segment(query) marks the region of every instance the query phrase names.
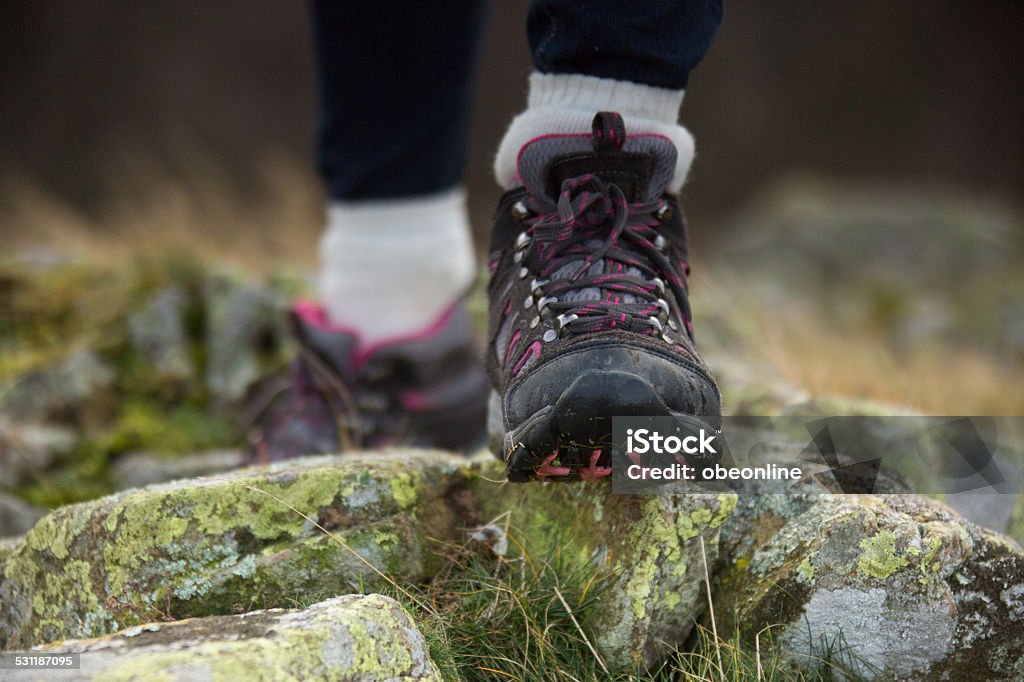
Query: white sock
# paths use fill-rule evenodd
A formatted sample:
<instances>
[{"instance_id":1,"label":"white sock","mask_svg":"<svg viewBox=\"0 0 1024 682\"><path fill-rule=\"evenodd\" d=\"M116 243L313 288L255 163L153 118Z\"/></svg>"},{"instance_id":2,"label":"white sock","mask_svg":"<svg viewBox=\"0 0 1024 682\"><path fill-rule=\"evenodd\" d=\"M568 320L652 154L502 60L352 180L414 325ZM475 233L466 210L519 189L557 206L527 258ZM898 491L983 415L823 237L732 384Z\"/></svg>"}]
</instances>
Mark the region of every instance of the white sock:
<instances>
[{"instance_id":1,"label":"white sock","mask_svg":"<svg viewBox=\"0 0 1024 682\"><path fill-rule=\"evenodd\" d=\"M657 134L666 136L674 143L678 155L675 175L668 189L676 193L682 187L694 156L694 141L689 132L677 122L685 91L660 88L636 83L576 74L544 74L536 72L530 76L527 109L514 118L501 143L494 164L495 178L504 189L514 184L517 172L516 163L519 152L526 143L542 135L565 133L590 133L594 115L600 111L619 112L623 117L627 134Z\"/></svg>"},{"instance_id":2,"label":"white sock","mask_svg":"<svg viewBox=\"0 0 1024 682\"><path fill-rule=\"evenodd\" d=\"M465 191L460 187L439 194L419 197L368 201L332 201L327 208L327 225L320 242L321 270L319 294L330 323L357 331L363 346L416 333L437 320L472 283L476 269L466 206Z\"/></svg>"}]
</instances>

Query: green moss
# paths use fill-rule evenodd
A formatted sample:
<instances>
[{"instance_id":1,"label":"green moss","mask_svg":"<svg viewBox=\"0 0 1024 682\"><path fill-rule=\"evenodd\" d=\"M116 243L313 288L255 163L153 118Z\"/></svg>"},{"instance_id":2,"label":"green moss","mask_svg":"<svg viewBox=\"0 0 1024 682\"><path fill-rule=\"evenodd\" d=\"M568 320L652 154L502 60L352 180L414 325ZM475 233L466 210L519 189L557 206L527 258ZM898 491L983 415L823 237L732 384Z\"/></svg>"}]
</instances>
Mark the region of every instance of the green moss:
<instances>
[{"instance_id":1,"label":"green moss","mask_svg":"<svg viewBox=\"0 0 1024 682\"><path fill-rule=\"evenodd\" d=\"M738 495L733 493L728 494L720 494L717 496L718 508L709 524L711 528L717 528L732 516L738 503Z\"/></svg>"},{"instance_id":2,"label":"green moss","mask_svg":"<svg viewBox=\"0 0 1024 682\"><path fill-rule=\"evenodd\" d=\"M860 546L863 551L857 565L861 573L874 578L885 579L908 564L908 558L897 554L894 534L890 531L881 531L875 535L860 542Z\"/></svg>"},{"instance_id":3,"label":"green moss","mask_svg":"<svg viewBox=\"0 0 1024 682\"><path fill-rule=\"evenodd\" d=\"M940 570L942 570L943 558L938 554L943 545L943 535L932 535L928 537L926 546L923 551L915 547L908 547L905 556L909 559L918 561L920 575L918 582L922 585L930 585L935 583Z\"/></svg>"},{"instance_id":4,"label":"green moss","mask_svg":"<svg viewBox=\"0 0 1024 682\"><path fill-rule=\"evenodd\" d=\"M34 528L27 533L25 543L28 547L38 552L47 551L56 559L61 560L68 558L71 545L89 522L90 514L89 508L84 505L76 505L62 508L46 516L38 522Z\"/></svg>"},{"instance_id":5,"label":"green moss","mask_svg":"<svg viewBox=\"0 0 1024 682\"><path fill-rule=\"evenodd\" d=\"M390 484L393 497L400 509L406 510L411 508L415 503L418 497L417 485L418 481L414 483L410 474L403 472L398 472L391 477Z\"/></svg>"},{"instance_id":6,"label":"green moss","mask_svg":"<svg viewBox=\"0 0 1024 682\"><path fill-rule=\"evenodd\" d=\"M798 566L797 569L798 574L804 578L808 582L813 582L815 573L815 568L812 562L812 557L814 553L807 554Z\"/></svg>"}]
</instances>

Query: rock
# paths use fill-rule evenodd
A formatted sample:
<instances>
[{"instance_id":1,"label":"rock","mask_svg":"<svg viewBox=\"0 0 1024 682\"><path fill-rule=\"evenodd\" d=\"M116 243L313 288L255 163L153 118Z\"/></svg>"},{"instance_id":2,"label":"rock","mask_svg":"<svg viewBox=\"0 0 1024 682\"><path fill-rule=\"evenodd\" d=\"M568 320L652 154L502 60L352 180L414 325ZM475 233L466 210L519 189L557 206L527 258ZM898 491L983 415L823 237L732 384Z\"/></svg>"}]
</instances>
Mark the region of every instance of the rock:
<instances>
[{"instance_id":1,"label":"rock","mask_svg":"<svg viewBox=\"0 0 1024 682\"><path fill-rule=\"evenodd\" d=\"M315 595L333 595L371 589L383 582L371 565L401 581L421 581L434 574L442 561L432 553L432 538L443 540L464 527L444 496L465 475L458 469L463 459L430 451L395 451L389 454L310 458L259 469L247 469L209 479L184 481L128 491L91 502L63 507L42 519L6 559L0 591L0 645L23 646L70 637L92 637L159 618L228 614L255 608L285 607ZM333 538L317 528L314 522L334 534Z\"/></svg>"},{"instance_id":2,"label":"rock","mask_svg":"<svg viewBox=\"0 0 1024 682\"><path fill-rule=\"evenodd\" d=\"M60 638L97 636L159 618L216 615L250 609L288 606L313 594L326 596L378 587L385 581L368 563L401 582L427 581L444 565L437 542L469 542L469 530L497 517L507 518L536 561L559 553L596 574L613 576L599 606L587 614L608 666L622 669L637 663L653 664L673 647L681 646L704 608L704 567L700 545L702 537L710 566L716 561L719 528L736 503L733 495L707 493L633 497L612 494L609 485L521 486L497 483L502 465L494 460L474 461L430 451L402 451L313 458L129 491L88 503L64 507L41 520L6 557L0 589L0 634L8 646L27 646ZM351 546L355 555L289 507L302 511ZM514 555L521 545L509 542L505 551Z\"/></svg>"},{"instance_id":3,"label":"rock","mask_svg":"<svg viewBox=\"0 0 1024 682\"><path fill-rule=\"evenodd\" d=\"M720 252L716 272L725 280L730 269L742 273L748 282L762 280L757 292L769 294L763 305L792 305L794 301L815 300L832 325L878 325L889 330L895 342L912 345L944 338L955 341L970 338L994 351L1019 354L1023 348L1021 294L1024 290L1024 277L1019 266L1024 249L1019 208L1012 205L949 192L927 192L876 186L858 186L805 177L790 177L768 187L737 214L729 242Z\"/></svg>"},{"instance_id":4,"label":"rock","mask_svg":"<svg viewBox=\"0 0 1024 682\"><path fill-rule=\"evenodd\" d=\"M46 514L46 509L28 503L12 495L0 492L0 538L24 534L34 526L36 522Z\"/></svg>"},{"instance_id":5,"label":"rock","mask_svg":"<svg viewBox=\"0 0 1024 682\"><path fill-rule=\"evenodd\" d=\"M380 594L346 595L323 601L301 610L272 609L231 616L217 616L173 622L151 623L92 640L71 640L35 649L32 653L81 653L81 670L47 671L47 680L162 680L188 682L199 679L314 679L353 682L374 682L381 680L412 682L442 679L428 652L423 636L397 602ZM6 680L37 680L38 671L7 671Z\"/></svg>"},{"instance_id":6,"label":"rock","mask_svg":"<svg viewBox=\"0 0 1024 682\"><path fill-rule=\"evenodd\" d=\"M969 523L941 503L918 495L841 496L787 495L742 496L735 515L723 526L723 564L714 599L720 630L736 627L749 638L771 625L774 640L799 661L843 640L854 656L849 663L864 677L911 679L1020 679L1024 674L1024 553L1013 541Z\"/></svg>"},{"instance_id":7,"label":"rock","mask_svg":"<svg viewBox=\"0 0 1024 682\"><path fill-rule=\"evenodd\" d=\"M981 474L954 480L950 483L943 501L969 521L1000 533L1006 534L1020 542L1024 542L1024 528L1016 528L1013 523L1014 510L1024 496L1021 492L1024 487L1024 474L1017 460L995 455L990 462L991 468L998 472L1000 482L995 485L990 485Z\"/></svg>"},{"instance_id":8,"label":"rock","mask_svg":"<svg viewBox=\"0 0 1024 682\"><path fill-rule=\"evenodd\" d=\"M80 412L88 398L89 409L97 409L103 403L102 396L112 388L115 377L114 372L91 349L72 351L69 356L61 362L49 368L32 371L19 377L10 388L0 393L0 414L4 414L15 420L82 419Z\"/></svg>"},{"instance_id":9,"label":"rock","mask_svg":"<svg viewBox=\"0 0 1024 682\"><path fill-rule=\"evenodd\" d=\"M282 303L273 292L253 285L237 283L222 277L210 278L206 288L206 366L205 379L207 387L220 403L233 403L243 397L250 386L265 375L275 361L285 336L282 327Z\"/></svg>"},{"instance_id":10,"label":"rock","mask_svg":"<svg viewBox=\"0 0 1024 682\"><path fill-rule=\"evenodd\" d=\"M187 383L193 379L194 371L189 342L185 326L185 310L188 300L184 291L178 286L169 286L156 293L144 307L130 316L128 325L132 346L149 367L160 379Z\"/></svg>"},{"instance_id":11,"label":"rock","mask_svg":"<svg viewBox=\"0 0 1024 682\"><path fill-rule=\"evenodd\" d=\"M243 452L232 450L215 450L192 455L176 456L161 455L148 452L140 452L130 453L118 458L113 467L112 476L116 487L120 490L154 484L179 479L205 476L238 468L247 462Z\"/></svg>"},{"instance_id":12,"label":"rock","mask_svg":"<svg viewBox=\"0 0 1024 682\"><path fill-rule=\"evenodd\" d=\"M572 554L577 562L598 573L613 575L611 584L589 616L595 643L612 672L638 665L652 666L674 648L682 647L693 626L705 610L704 566L700 542L702 536L709 569L717 561L719 529L736 505L736 495L694 492L643 496L612 495L609 486L598 484L558 485L496 485L481 477L470 484L479 497L484 523L510 512L510 524L520 531L533 556L542 559L557 552ZM496 471L487 478L500 478Z\"/></svg>"},{"instance_id":13,"label":"rock","mask_svg":"<svg viewBox=\"0 0 1024 682\"><path fill-rule=\"evenodd\" d=\"M76 443L76 435L71 429L51 424L40 424L10 419L0 413L0 487L14 489L31 478L33 473L43 470L57 460L70 453Z\"/></svg>"}]
</instances>

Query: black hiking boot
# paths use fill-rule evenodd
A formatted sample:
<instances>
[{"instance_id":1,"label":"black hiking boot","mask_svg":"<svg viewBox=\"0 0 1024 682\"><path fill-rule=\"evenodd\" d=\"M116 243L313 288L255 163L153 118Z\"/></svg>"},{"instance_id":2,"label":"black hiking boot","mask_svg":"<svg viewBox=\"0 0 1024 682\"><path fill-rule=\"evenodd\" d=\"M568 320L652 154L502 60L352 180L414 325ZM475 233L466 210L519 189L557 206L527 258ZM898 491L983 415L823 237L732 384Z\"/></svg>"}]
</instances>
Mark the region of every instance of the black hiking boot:
<instances>
[{"instance_id":1,"label":"black hiking boot","mask_svg":"<svg viewBox=\"0 0 1024 682\"><path fill-rule=\"evenodd\" d=\"M612 416L695 416L714 430L720 427L720 397L716 383L695 348L687 283L689 271L685 225L677 198L665 190L675 169L676 150L665 137L649 135L626 136L622 119L617 113L598 113L592 135L545 136L526 144L518 156L518 178L522 185L508 191L500 201L492 231L488 366L492 387L488 420L492 452L504 460L509 481L598 479L610 475Z\"/></svg>"},{"instance_id":2,"label":"black hiking boot","mask_svg":"<svg viewBox=\"0 0 1024 682\"><path fill-rule=\"evenodd\" d=\"M355 333L329 325L321 308L301 301L290 313L290 321L300 351L286 375L276 377L257 391L255 427L250 431L251 460L259 464L305 455L398 445L430 447L467 452L484 444L486 376L473 343L470 321L462 303L453 306L433 324L416 334L360 349Z\"/></svg>"}]
</instances>

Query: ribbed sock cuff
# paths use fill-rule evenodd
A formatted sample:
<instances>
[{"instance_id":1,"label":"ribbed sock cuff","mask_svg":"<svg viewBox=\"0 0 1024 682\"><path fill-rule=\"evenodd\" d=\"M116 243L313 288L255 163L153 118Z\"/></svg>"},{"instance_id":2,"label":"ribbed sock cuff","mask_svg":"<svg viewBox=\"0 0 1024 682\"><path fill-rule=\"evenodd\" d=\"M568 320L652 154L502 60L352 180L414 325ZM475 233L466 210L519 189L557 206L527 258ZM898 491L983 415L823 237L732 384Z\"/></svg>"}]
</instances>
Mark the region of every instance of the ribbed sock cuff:
<instances>
[{"instance_id":1,"label":"ribbed sock cuff","mask_svg":"<svg viewBox=\"0 0 1024 682\"><path fill-rule=\"evenodd\" d=\"M521 148L536 137L549 134L574 134L590 132L593 115L600 111L615 111L623 115L628 135L643 134L663 135L673 142L678 153L676 170L669 189L677 192L684 182L694 155L694 142L689 132L677 123L678 114L685 92L681 90L670 90L632 82L575 74L551 74L533 73L530 77L527 109L513 120L502 141L495 159L494 172L499 185L506 188L514 184L517 174L516 161Z\"/></svg>"}]
</instances>

